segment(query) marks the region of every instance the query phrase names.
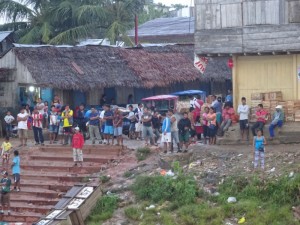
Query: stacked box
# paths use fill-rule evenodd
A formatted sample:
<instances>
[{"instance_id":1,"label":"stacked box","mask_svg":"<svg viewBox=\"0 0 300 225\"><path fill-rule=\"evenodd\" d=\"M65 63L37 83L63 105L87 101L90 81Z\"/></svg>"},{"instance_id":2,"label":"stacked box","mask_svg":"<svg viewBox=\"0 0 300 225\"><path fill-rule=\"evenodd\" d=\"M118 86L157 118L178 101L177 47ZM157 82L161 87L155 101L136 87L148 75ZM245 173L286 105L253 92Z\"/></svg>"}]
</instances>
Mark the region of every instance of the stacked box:
<instances>
[{"instance_id":1,"label":"stacked box","mask_svg":"<svg viewBox=\"0 0 300 225\"><path fill-rule=\"evenodd\" d=\"M261 100L262 102L264 95L263 93L252 93L251 96L251 100Z\"/></svg>"},{"instance_id":2,"label":"stacked box","mask_svg":"<svg viewBox=\"0 0 300 225\"><path fill-rule=\"evenodd\" d=\"M282 97L282 92L280 91L276 92L270 92L269 95L270 100L282 101L283 95Z\"/></svg>"},{"instance_id":3,"label":"stacked box","mask_svg":"<svg viewBox=\"0 0 300 225\"><path fill-rule=\"evenodd\" d=\"M271 106L271 102L270 101L266 101L266 100L262 102L264 110L265 109L270 109Z\"/></svg>"},{"instance_id":4,"label":"stacked box","mask_svg":"<svg viewBox=\"0 0 300 225\"><path fill-rule=\"evenodd\" d=\"M251 100L251 104L250 107L256 107L259 105L257 104L261 104L264 102L261 100Z\"/></svg>"},{"instance_id":5,"label":"stacked box","mask_svg":"<svg viewBox=\"0 0 300 225\"><path fill-rule=\"evenodd\" d=\"M264 93L263 95L264 97L265 102L266 101L270 101L270 93Z\"/></svg>"}]
</instances>

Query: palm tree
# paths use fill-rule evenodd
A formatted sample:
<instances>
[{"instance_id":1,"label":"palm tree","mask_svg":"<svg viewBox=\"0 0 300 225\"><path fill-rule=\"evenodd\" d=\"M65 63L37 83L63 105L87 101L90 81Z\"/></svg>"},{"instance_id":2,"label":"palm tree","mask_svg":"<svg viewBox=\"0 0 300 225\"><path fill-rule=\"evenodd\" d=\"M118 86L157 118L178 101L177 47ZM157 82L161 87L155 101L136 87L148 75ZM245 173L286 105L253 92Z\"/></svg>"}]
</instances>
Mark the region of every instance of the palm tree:
<instances>
[{"instance_id":1,"label":"palm tree","mask_svg":"<svg viewBox=\"0 0 300 225\"><path fill-rule=\"evenodd\" d=\"M117 1L108 0L31 0L19 3L12 0L0 0L0 15L4 16L8 19L8 23L4 24L0 29L6 29L10 28L15 31L20 37L20 43L36 43L59 44L75 44L78 40L89 37L96 37L101 38L108 37L113 43L120 39L129 42L129 40L125 34L128 29L132 27L134 14L142 9L144 0L115 0Z\"/></svg>"}]
</instances>

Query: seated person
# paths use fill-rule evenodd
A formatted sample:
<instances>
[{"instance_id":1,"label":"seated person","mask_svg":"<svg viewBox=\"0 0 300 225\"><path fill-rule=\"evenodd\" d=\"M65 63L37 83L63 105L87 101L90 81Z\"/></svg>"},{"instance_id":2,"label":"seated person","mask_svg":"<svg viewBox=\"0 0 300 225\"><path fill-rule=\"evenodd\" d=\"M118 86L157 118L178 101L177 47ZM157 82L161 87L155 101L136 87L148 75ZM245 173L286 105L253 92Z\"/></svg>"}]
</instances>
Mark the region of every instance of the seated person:
<instances>
[{"instance_id":1,"label":"seated person","mask_svg":"<svg viewBox=\"0 0 300 225\"><path fill-rule=\"evenodd\" d=\"M235 112L233 108L232 108L230 103L228 101L227 104L226 102L223 110L222 113L222 122L220 128L220 133L222 133L222 134L226 131L228 131L228 129L230 126L232 122L232 117L234 116Z\"/></svg>"},{"instance_id":2,"label":"seated person","mask_svg":"<svg viewBox=\"0 0 300 225\"><path fill-rule=\"evenodd\" d=\"M262 131L262 136L263 134L263 128L266 123L267 119L268 113L267 111L263 109L263 105L259 103L258 108L256 112L256 120L257 120L254 124L251 129L252 131L253 136L256 136L256 130L258 129Z\"/></svg>"},{"instance_id":3,"label":"seated person","mask_svg":"<svg viewBox=\"0 0 300 225\"><path fill-rule=\"evenodd\" d=\"M276 110L273 115L272 120L272 121L269 128L270 138L271 140L275 137L274 130L277 126L280 128L282 127L284 118L284 112L282 111L282 107L283 106L279 105L275 108Z\"/></svg>"}]
</instances>

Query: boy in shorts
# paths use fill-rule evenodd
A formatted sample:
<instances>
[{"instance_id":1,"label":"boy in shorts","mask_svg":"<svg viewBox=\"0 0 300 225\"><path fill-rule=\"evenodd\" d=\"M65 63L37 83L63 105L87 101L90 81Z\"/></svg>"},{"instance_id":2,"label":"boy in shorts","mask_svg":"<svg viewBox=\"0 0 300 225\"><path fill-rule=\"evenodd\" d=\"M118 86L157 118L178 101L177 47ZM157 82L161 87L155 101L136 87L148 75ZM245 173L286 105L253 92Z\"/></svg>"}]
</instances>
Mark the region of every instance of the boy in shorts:
<instances>
[{"instance_id":1,"label":"boy in shorts","mask_svg":"<svg viewBox=\"0 0 300 225\"><path fill-rule=\"evenodd\" d=\"M113 113L110 109L110 105L106 104L105 106L104 104L104 111L105 109L104 116L105 123L104 134L104 144L110 145L109 140L113 138L114 131L113 126Z\"/></svg>"},{"instance_id":2,"label":"boy in shorts","mask_svg":"<svg viewBox=\"0 0 300 225\"><path fill-rule=\"evenodd\" d=\"M10 215L10 192L11 180L8 176L8 172L6 171L5 171L2 173L3 177L0 181L1 189L1 195L0 210L0 214L4 215L3 214L6 207L8 215Z\"/></svg>"},{"instance_id":3,"label":"boy in shorts","mask_svg":"<svg viewBox=\"0 0 300 225\"><path fill-rule=\"evenodd\" d=\"M3 160L3 166L4 164L5 163L7 164L9 161L10 155L10 151L12 147L11 143L9 141L9 137L6 137L4 142L3 142L1 147L2 151L1 155Z\"/></svg>"},{"instance_id":4,"label":"boy in shorts","mask_svg":"<svg viewBox=\"0 0 300 225\"><path fill-rule=\"evenodd\" d=\"M50 144L53 144L55 139L55 134L57 130L57 114L55 106L53 106L55 105L51 106L50 118L49 133Z\"/></svg>"}]
</instances>

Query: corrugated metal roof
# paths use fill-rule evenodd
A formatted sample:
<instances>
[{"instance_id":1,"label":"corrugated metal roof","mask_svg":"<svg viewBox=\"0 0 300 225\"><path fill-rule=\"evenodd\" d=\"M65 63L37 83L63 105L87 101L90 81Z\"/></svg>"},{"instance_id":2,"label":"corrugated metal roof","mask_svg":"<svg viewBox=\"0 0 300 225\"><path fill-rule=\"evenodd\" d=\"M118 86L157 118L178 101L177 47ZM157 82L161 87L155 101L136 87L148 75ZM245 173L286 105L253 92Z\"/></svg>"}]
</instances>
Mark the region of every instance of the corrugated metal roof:
<instances>
[{"instance_id":1,"label":"corrugated metal roof","mask_svg":"<svg viewBox=\"0 0 300 225\"><path fill-rule=\"evenodd\" d=\"M139 36L150 36L169 35L177 35L192 34L194 33L195 25L195 18L193 17L173 17L169 18L158 18L147 22L139 26L138 29ZM130 30L128 35L130 36L134 36L134 30Z\"/></svg>"},{"instance_id":2,"label":"corrugated metal roof","mask_svg":"<svg viewBox=\"0 0 300 225\"><path fill-rule=\"evenodd\" d=\"M0 31L0 42L2 42L8 35L12 33L12 31Z\"/></svg>"}]
</instances>

